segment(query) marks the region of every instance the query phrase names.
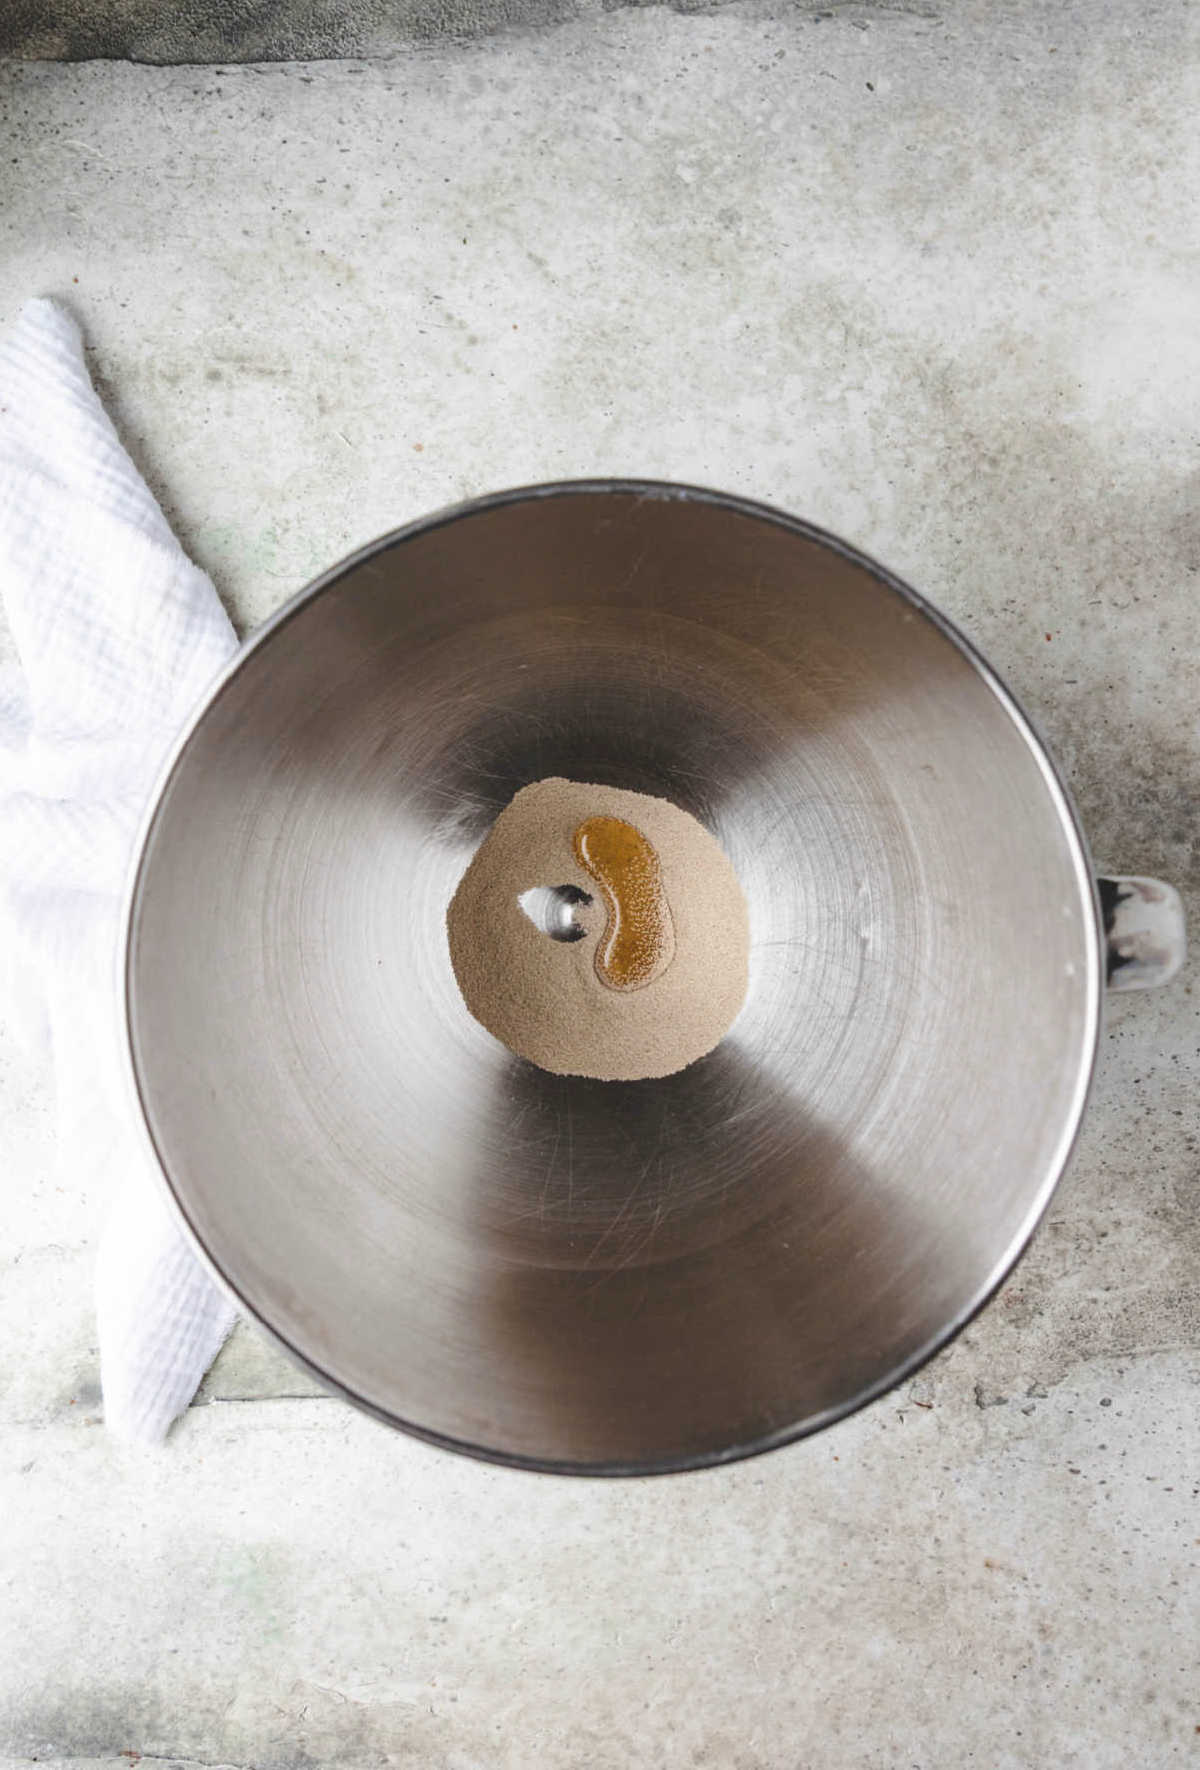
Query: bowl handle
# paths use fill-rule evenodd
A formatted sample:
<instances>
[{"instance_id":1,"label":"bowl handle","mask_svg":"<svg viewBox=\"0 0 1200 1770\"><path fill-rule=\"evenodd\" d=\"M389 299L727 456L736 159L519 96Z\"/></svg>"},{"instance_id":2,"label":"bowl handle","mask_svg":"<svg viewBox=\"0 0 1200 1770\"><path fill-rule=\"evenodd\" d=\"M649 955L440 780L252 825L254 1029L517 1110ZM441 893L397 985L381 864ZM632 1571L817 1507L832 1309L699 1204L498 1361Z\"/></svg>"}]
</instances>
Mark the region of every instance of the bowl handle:
<instances>
[{"instance_id":1,"label":"bowl handle","mask_svg":"<svg viewBox=\"0 0 1200 1770\"><path fill-rule=\"evenodd\" d=\"M1180 896L1172 886L1150 877L1112 876L1097 879L1107 950L1105 979L1112 992L1144 989L1166 984L1178 973L1186 956L1186 934L1184 914Z\"/></svg>"}]
</instances>

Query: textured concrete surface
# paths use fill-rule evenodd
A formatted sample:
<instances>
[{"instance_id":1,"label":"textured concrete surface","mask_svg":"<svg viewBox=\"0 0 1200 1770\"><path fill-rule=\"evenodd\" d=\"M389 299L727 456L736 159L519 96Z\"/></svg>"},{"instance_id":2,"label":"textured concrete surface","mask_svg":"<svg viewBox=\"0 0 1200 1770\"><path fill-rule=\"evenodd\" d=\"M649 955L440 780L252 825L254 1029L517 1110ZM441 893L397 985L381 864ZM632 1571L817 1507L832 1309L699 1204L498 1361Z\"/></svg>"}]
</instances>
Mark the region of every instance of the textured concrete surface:
<instances>
[{"instance_id":1,"label":"textured concrete surface","mask_svg":"<svg viewBox=\"0 0 1200 1770\"><path fill-rule=\"evenodd\" d=\"M165 6L161 0L8 0L0 14L0 54L33 59L115 59L161 65L237 63L344 57L387 57L416 43L470 39L501 30L529 29L602 14L618 5L649 5L652 0L185 0ZM674 11L709 11L729 0L673 0Z\"/></svg>"},{"instance_id":2,"label":"textured concrete surface","mask_svg":"<svg viewBox=\"0 0 1200 1770\"><path fill-rule=\"evenodd\" d=\"M590 471L692 477L776 501L841 531L892 563L957 617L1023 695L1066 764L1102 866L1162 872L1183 888L1198 926L1199 253L1200 14L1183 2L1132 9L1113 3L1074 8L1025 4L775 18L737 4L703 17L645 10L381 62L213 71L16 64L5 73L0 320L36 291L66 297L88 327L94 368L133 452L245 629L348 546L463 493ZM1165 994L1115 1003L1084 1145L1029 1256L986 1315L907 1388L822 1438L724 1473L629 1485L571 1484L475 1467L394 1436L311 1389L247 1331L237 1334L169 1446L152 1456L114 1448L99 1425L88 1285L98 1200L83 1175L53 1172L50 1083L8 1041L0 1057L7 1230L0 1298L0 1763L408 1766L437 1770L658 1766L666 1770L995 1770L1194 1765L1199 1757L1200 1299L1197 1126L1200 1020L1190 972Z\"/></svg>"}]
</instances>

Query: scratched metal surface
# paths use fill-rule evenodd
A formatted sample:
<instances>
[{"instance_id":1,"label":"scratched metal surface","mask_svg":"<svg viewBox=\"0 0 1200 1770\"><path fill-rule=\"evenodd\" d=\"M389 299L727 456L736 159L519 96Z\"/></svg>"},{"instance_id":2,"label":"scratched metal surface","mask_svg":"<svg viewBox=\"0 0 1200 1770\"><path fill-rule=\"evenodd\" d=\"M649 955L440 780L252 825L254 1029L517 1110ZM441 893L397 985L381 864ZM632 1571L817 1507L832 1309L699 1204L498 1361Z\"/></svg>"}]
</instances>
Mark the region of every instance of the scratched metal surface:
<instances>
[{"instance_id":1,"label":"scratched metal surface","mask_svg":"<svg viewBox=\"0 0 1200 1770\"><path fill-rule=\"evenodd\" d=\"M1063 795L1015 708L948 631L861 558L755 507L633 484L483 502L375 551L284 612L221 685L175 760L146 842L133 905L125 983L137 1090L155 1149L195 1238L247 1307L317 1372L384 1417L485 1454L553 1468L645 1472L726 1460L837 1418L912 1368L978 1307L1021 1247L1072 1149L1090 1076L1103 971L1088 859ZM667 796L714 831L742 883L751 916L751 979L743 1011L719 1049L674 1076L622 1083L554 1075L512 1055L469 1016L450 967L445 908L474 849L517 790L552 775Z\"/></svg>"}]
</instances>

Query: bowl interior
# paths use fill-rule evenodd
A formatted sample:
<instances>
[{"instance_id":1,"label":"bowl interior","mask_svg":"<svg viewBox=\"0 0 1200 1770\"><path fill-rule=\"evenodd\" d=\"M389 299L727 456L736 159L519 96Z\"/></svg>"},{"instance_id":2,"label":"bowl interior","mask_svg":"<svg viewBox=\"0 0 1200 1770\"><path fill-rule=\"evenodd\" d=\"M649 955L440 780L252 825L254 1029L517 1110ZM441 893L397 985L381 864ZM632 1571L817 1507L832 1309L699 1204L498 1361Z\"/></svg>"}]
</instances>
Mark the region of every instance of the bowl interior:
<instances>
[{"instance_id":1,"label":"bowl interior","mask_svg":"<svg viewBox=\"0 0 1200 1770\"><path fill-rule=\"evenodd\" d=\"M570 486L485 501L398 535L295 600L244 652L181 746L149 827L131 904L126 985L133 1072L149 1132L179 1207L208 1258L246 1306L319 1374L396 1423L488 1455L569 1469L686 1467L760 1448L835 1417L904 1374L974 1310L1018 1254L1066 1160L1082 1108L1097 1030L1100 960L1088 862L1060 788L1011 702L948 629L875 567L802 525L736 501L642 486ZM713 830L738 871L751 909L751 986L742 1014L715 1053L665 1080L612 1084L552 1076L510 1055L467 1015L449 967L444 910L473 851L516 789L552 774L670 797Z\"/></svg>"}]
</instances>

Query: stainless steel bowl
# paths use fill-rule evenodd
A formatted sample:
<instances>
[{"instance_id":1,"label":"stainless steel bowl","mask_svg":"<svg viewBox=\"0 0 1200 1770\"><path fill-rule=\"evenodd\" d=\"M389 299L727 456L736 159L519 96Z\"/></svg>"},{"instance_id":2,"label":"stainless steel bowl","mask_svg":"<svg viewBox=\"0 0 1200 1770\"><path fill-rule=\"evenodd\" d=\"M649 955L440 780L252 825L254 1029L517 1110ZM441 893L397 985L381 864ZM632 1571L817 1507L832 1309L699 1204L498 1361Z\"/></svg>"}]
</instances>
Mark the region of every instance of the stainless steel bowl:
<instances>
[{"instance_id":1,"label":"stainless steel bowl","mask_svg":"<svg viewBox=\"0 0 1200 1770\"><path fill-rule=\"evenodd\" d=\"M485 1457L542 1468L613 1473L689 1468L768 1448L829 1423L910 1373L970 1317L1009 1270L1045 1207L1075 1140L1094 1061L1103 978L1102 933L1087 852L1060 780L1016 704L950 623L877 565L807 524L740 500L676 486L601 482L545 486L480 500L385 537L302 592L245 645L176 750L148 824L130 900L125 976L129 1046L139 1105L170 1192L199 1249L239 1302L320 1378L391 1423ZM731 857L751 905L753 978L744 1011L715 1053L665 1080L612 1084L550 1075L509 1054L466 1013L451 972L443 916L460 875L493 819L521 785L554 774L668 796L708 825Z\"/></svg>"}]
</instances>

